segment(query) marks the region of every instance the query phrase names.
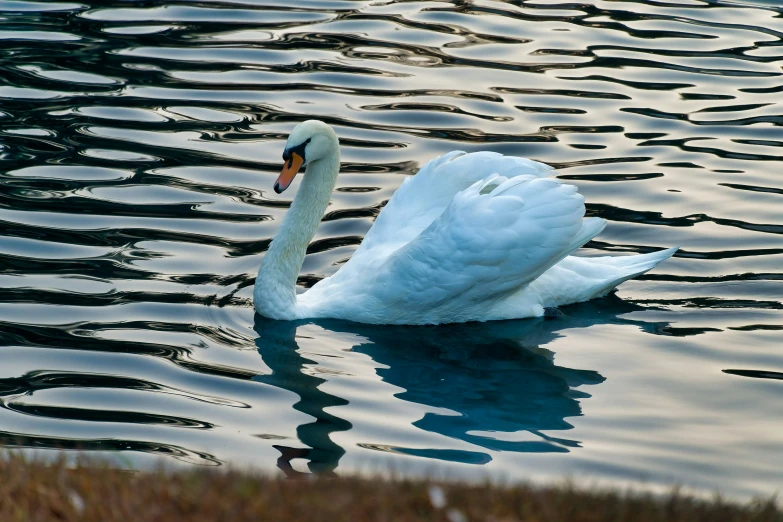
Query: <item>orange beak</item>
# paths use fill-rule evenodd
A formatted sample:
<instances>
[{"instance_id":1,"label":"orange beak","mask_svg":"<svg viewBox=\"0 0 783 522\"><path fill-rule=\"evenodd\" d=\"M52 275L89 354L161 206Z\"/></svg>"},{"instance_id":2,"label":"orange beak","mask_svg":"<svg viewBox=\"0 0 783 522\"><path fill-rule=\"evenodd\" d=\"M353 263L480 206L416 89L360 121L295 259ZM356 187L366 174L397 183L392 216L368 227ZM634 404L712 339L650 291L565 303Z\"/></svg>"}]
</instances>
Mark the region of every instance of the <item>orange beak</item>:
<instances>
[{"instance_id":1,"label":"orange beak","mask_svg":"<svg viewBox=\"0 0 783 522\"><path fill-rule=\"evenodd\" d=\"M286 190L293 180L298 171L303 164L304 160L298 153L292 152L286 164L285 164L281 173L274 184L274 191L279 194Z\"/></svg>"}]
</instances>

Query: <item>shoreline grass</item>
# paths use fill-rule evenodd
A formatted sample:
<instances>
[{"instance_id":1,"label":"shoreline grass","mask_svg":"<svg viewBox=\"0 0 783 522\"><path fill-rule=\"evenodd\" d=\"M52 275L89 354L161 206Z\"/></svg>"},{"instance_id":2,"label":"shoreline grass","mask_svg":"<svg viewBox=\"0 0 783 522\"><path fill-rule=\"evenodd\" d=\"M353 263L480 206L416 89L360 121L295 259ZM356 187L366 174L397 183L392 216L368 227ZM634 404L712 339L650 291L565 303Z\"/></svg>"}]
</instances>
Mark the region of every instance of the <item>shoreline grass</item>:
<instances>
[{"instance_id":1,"label":"shoreline grass","mask_svg":"<svg viewBox=\"0 0 783 522\"><path fill-rule=\"evenodd\" d=\"M196 470L145 472L131 472L115 469L103 463L90 462L69 466L63 461L43 462L12 455L0 459L0 520L4 522L44 522L55 521L104 522L127 521L151 522L252 521L389 521L602 522L783 522L783 513L773 499L739 503L715 498L707 500L683 494L676 489L664 496L641 492L609 490L582 490L569 485L539 487L530 485L500 486L398 479L336 478L305 478L293 480L237 471Z\"/></svg>"}]
</instances>

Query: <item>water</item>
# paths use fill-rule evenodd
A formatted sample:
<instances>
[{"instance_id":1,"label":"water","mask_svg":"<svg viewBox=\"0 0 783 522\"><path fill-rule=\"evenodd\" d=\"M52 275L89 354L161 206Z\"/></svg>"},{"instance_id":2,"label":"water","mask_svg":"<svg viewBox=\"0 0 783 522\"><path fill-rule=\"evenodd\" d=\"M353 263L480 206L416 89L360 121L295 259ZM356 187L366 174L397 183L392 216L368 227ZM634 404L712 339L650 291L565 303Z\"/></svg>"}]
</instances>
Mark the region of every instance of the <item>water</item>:
<instances>
[{"instance_id":1,"label":"water","mask_svg":"<svg viewBox=\"0 0 783 522\"><path fill-rule=\"evenodd\" d=\"M134 469L165 463L201 466L251 466L275 473L383 471L483 479L550 481L569 476L600 484L666 486L675 483L739 497L771 494L783 487L783 352L783 303L782 64L783 10L771 1L424 2L318 0L301 4L241 0L160 3L148 8L129 2L0 2L0 437L5 447L38 449L44 455L79 450ZM343 165L331 206L309 250L300 281L303 288L334 272L353 252L386 200L426 159L454 149L499 151L551 163L588 198L588 213L608 219L608 228L582 252L625 254L681 245L679 254L645 277L623 284L616 296L566 309L564 319L411 328L375 327L335 322L280 324L254 317L251 300L255 271L299 183L280 196L272 192L286 135L298 121L320 117L335 127L342 140Z\"/></svg>"}]
</instances>

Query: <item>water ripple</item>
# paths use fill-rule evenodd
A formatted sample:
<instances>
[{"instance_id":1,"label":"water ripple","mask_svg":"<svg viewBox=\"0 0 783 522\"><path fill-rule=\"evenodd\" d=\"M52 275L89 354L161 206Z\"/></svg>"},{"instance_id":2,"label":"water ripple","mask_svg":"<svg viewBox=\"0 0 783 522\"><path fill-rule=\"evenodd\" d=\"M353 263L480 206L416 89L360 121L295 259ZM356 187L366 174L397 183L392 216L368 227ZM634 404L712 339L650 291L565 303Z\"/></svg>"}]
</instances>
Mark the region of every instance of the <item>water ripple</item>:
<instances>
[{"instance_id":1,"label":"water ripple","mask_svg":"<svg viewBox=\"0 0 783 522\"><path fill-rule=\"evenodd\" d=\"M257 0L174 2L141 7L115 2L0 2L0 349L5 356L0 379L0 446L128 454L132 466L152 465L147 455L197 465L250 464L294 473L298 458L320 473L380 466L426 474L436 462L450 473L477 478L476 470L515 479L576 475L620 482L678 483L740 495L768 494L782 484L783 440L773 421L781 417L779 332L783 324L780 180L783 71L783 9L770 0L662 2L353 2L318 0L299 6ZM606 229L582 254L649 252L678 243L683 248L661 269L622 286L617 297L569 310L566 319L424 329L369 328L332 322L277 325L253 318L251 300L255 272L293 196L273 193L284 138L296 122L319 117L336 128L342 143L342 170L330 207L309 249L298 283L302 290L336 271L351 255L394 190L427 159L450 150L492 150L546 161L586 196L588 213L610 221Z\"/></svg>"}]
</instances>

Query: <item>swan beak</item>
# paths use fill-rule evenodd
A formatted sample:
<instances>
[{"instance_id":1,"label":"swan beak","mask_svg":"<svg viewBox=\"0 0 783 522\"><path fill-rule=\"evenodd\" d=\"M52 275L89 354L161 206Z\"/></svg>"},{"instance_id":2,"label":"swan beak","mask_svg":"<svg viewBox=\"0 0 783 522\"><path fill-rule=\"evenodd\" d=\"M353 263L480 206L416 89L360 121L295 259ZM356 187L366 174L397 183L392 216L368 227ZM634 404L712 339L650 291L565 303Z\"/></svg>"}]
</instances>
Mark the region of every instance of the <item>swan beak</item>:
<instances>
[{"instance_id":1,"label":"swan beak","mask_svg":"<svg viewBox=\"0 0 783 522\"><path fill-rule=\"evenodd\" d=\"M305 160L300 155L295 152L292 152L281 173L274 184L274 190L278 195L288 188L297 173Z\"/></svg>"}]
</instances>

